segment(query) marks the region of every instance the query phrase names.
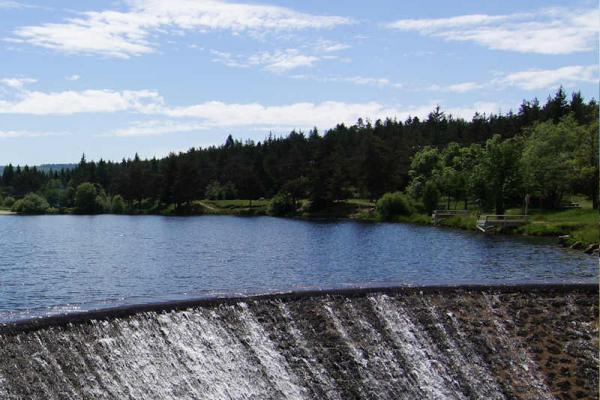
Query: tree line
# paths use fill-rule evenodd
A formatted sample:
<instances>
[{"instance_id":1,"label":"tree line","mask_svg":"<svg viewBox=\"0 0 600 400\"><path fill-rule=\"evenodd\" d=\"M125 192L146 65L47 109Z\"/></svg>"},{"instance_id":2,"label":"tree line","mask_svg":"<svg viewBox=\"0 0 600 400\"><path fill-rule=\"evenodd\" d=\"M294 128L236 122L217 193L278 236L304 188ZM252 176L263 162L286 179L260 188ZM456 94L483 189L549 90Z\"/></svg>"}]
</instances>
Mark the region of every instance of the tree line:
<instances>
[{"instance_id":1,"label":"tree line","mask_svg":"<svg viewBox=\"0 0 600 400\"><path fill-rule=\"evenodd\" d=\"M585 101L579 92L569 96L561 88L542 105L537 99L522 102L518 111L504 114L477 114L469 121L446 114L438 107L425 118L410 117L403 121L389 118L372 122L360 119L352 127L341 124L320 134L315 127L307 133L295 131L284 137L269 136L261 142L235 140L230 134L223 145L192 149L162 158L141 159L138 155L120 162L87 160L84 155L76 168L42 172L35 167L6 165L0 180L0 193L6 205L33 193L45 200L49 207L60 209L76 207L78 188L87 183L80 196L95 199L87 212L111 209L115 197L122 208L132 211L155 210L168 205L183 206L197 199L248 199L271 198L278 194L294 199L309 199L312 209L324 208L339 199L354 198L377 199L387 192L406 191L426 202L434 198L438 193L448 199L481 202L483 206L494 207L498 210L522 200L523 193L530 193L546 206L556 206L568 192L585 193L596 200L598 178L593 166L593 156L597 157L597 134L598 106L595 100ZM569 180L562 180L561 169L568 169ZM561 157L552 157L558 150ZM589 134L595 128L596 135Z\"/></svg>"}]
</instances>

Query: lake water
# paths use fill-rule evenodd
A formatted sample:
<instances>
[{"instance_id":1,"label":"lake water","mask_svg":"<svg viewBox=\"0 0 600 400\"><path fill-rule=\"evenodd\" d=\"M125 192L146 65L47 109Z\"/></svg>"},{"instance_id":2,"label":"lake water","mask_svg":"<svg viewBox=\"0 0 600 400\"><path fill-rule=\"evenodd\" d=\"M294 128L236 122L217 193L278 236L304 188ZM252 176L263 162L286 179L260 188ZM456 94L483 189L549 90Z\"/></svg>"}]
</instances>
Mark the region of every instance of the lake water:
<instances>
[{"instance_id":1,"label":"lake water","mask_svg":"<svg viewBox=\"0 0 600 400\"><path fill-rule=\"evenodd\" d=\"M136 303L155 302L195 297L308 289L362 286L484 283L489 284L519 283L598 282L598 258L559 248L553 242L503 236L489 236L472 232L402 224L369 224L353 222L319 222L261 217L202 216L198 217L122 216L102 215L98 216L0 216L0 321L4 321L86 309Z\"/></svg>"}]
</instances>

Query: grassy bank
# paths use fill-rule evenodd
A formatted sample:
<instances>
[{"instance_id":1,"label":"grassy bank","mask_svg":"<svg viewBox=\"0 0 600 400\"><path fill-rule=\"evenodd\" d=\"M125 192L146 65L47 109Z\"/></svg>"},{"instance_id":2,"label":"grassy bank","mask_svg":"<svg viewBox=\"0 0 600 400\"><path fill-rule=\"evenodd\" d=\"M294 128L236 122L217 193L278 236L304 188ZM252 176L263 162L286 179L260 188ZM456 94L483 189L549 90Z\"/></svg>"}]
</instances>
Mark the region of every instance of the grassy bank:
<instances>
[{"instance_id":1,"label":"grassy bank","mask_svg":"<svg viewBox=\"0 0 600 400\"><path fill-rule=\"evenodd\" d=\"M581 246L587 246L591 244L600 242L599 225L599 216L598 211L591 208L591 204L584 203L580 209L557 210L530 210L529 215L529 223L520 227L504 231L503 233L530 236L551 237L570 236L564 240L566 245L571 245L581 241ZM475 214L464 216L455 216L441 221L440 225L449 227L472 230L476 230L476 216ZM522 211L517 209L507 210L507 214L519 215ZM429 219L428 223L432 223Z\"/></svg>"},{"instance_id":2,"label":"grassy bank","mask_svg":"<svg viewBox=\"0 0 600 400\"><path fill-rule=\"evenodd\" d=\"M576 242L581 242L585 245L599 242L598 211L586 208L569 210L537 212L532 213L530 219L530 223L525 226L518 228L516 232L531 236L554 236L554 237L566 235L571 236L567 240L567 244L572 244Z\"/></svg>"}]
</instances>

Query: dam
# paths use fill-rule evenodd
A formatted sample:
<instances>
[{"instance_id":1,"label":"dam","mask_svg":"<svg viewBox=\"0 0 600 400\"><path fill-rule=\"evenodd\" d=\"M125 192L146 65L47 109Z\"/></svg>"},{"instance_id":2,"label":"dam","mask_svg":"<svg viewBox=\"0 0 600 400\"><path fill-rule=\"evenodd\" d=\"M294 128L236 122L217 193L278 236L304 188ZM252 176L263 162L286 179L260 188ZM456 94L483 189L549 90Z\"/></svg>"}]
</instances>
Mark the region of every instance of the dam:
<instances>
[{"instance_id":1,"label":"dam","mask_svg":"<svg viewBox=\"0 0 600 400\"><path fill-rule=\"evenodd\" d=\"M217 299L203 299L122 307L5 323L0 326L0 399L403 399L545 399L598 398L598 286L589 284L561 285L396 287L287 293Z\"/></svg>"}]
</instances>

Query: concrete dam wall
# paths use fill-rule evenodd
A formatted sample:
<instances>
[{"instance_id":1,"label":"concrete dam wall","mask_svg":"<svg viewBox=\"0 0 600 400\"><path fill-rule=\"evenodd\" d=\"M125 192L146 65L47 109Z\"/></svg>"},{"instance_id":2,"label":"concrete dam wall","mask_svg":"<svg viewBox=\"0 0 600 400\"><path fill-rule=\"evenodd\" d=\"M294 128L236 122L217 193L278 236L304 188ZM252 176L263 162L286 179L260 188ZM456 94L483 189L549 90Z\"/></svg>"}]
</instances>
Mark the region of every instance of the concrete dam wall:
<instances>
[{"instance_id":1,"label":"concrete dam wall","mask_svg":"<svg viewBox=\"0 0 600 400\"><path fill-rule=\"evenodd\" d=\"M0 327L0 399L408 399L545 399L598 398L598 287L580 286L547 286L369 289L259 296L246 298L203 300L125 308L21 322Z\"/></svg>"}]
</instances>

